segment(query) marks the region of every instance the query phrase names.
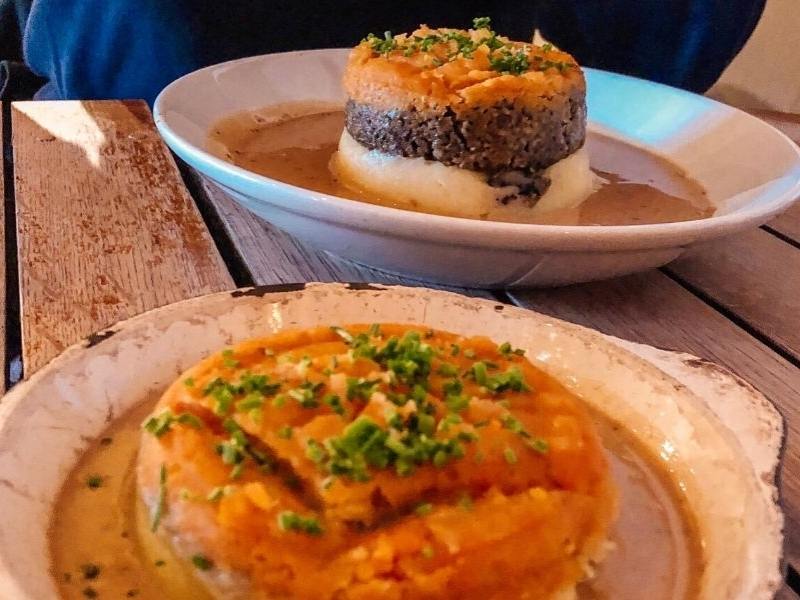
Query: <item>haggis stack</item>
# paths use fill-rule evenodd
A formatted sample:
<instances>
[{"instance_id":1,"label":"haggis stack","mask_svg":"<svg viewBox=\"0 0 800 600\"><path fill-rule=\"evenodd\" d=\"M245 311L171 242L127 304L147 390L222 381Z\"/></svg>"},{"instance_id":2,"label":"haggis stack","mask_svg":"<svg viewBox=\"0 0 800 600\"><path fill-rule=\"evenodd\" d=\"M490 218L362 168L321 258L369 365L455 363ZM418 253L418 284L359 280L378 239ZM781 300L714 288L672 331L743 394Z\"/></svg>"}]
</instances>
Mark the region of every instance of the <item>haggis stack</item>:
<instances>
[{"instance_id":1,"label":"haggis stack","mask_svg":"<svg viewBox=\"0 0 800 600\"><path fill-rule=\"evenodd\" d=\"M347 96L346 125L333 166L343 183L378 196L383 202L419 211L474 218L526 221L543 212L577 206L592 192L594 182L584 144L586 133L586 86L582 71L571 56L550 46L510 41L492 30L488 19L475 19L472 30L420 28L412 34L369 36L352 50L343 80Z\"/></svg>"}]
</instances>

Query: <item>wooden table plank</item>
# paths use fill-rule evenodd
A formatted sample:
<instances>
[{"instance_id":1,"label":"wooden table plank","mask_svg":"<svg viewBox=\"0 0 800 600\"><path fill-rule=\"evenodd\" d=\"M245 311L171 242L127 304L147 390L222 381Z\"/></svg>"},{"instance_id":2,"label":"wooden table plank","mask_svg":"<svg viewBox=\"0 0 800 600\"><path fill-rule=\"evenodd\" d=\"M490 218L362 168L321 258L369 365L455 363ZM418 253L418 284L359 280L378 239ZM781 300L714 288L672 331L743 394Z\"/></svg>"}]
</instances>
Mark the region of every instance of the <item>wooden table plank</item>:
<instances>
[{"instance_id":1,"label":"wooden table plank","mask_svg":"<svg viewBox=\"0 0 800 600\"><path fill-rule=\"evenodd\" d=\"M786 448L781 477L784 503L786 513L787 557L796 567L800 562L800 405L797 401L800 388L800 370L759 342L722 315L658 271L648 272L611 281L555 289L514 292L510 296L519 304L550 315L587 326L623 338L664 348L684 351L713 361L728 368L751 383L775 403L786 418L788 431Z\"/></svg>"},{"instance_id":2,"label":"wooden table plank","mask_svg":"<svg viewBox=\"0 0 800 600\"><path fill-rule=\"evenodd\" d=\"M4 201L3 208L0 212L0 248L5 253L5 204L10 201L6 197L5 181L6 169L4 158L6 147L7 136L4 127L9 124L4 122L2 111L0 111L0 129L2 141L2 152L0 152L0 196ZM6 339L6 264L4 253L0 258L0 355L3 359L3 364L8 364L5 345ZM0 394L4 393L5 389L5 377L0 375Z\"/></svg>"},{"instance_id":3,"label":"wooden table plank","mask_svg":"<svg viewBox=\"0 0 800 600\"><path fill-rule=\"evenodd\" d=\"M483 290L468 290L437 285L413 280L355 264L307 246L261 219L228 197L217 187L195 173L196 189L202 190L206 201L211 204L249 271L255 283L262 285L316 281L368 282L400 285L423 286L456 291L473 296L494 298L493 293Z\"/></svg>"},{"instance_id":4,"label":"wooden table plank","mask_svg":"<svg viewBox=\"0 0 800 600\"><path fill-rule=\"evenodd\" d=\"M752 114L763 120L784 133L796 143L800 145L800 114L795 114L764 110L747 110Z\"/></svg>"},{"instance_id":5,"label":"wooden table plank","mask_svg":"<svg viewBox=\"0 0 800 600\"><path fill-rule=\"evenodd\" d=\"M788 210L767 224L767 227L776 231L786 237L800 244L800 203L793 206Z\"/></svg>"},{"instance_id":6,"label":"wooden table plank","mask_svg":"<svg viewBox=\"0 0 800 600\"><path fill-rule=\"evenodd\" d=\"M778 591L775 597L775 600L800 600L800 596L797 595L788 585L784 584Z\"/></svg>"},{"instance_id":7,"label":"wooden table plank","mask_svg":"<svg viewBox=\"0 0 800 600\"><path fill-rule=\"evenodd\" d=\"M800 115L761 110L751 110L750 112L783 132L800 146ZM800 203L795 206L769 223L769 227L800 244Z\"/></svg>"},{"instance_id":8,"label":"wooden table plank","mask_svg":"<svg viewBox=\"0 0 800 600\"><path fill-rule=\"evenodd\" d=\"M19 248L23 361L29 375L65 347L121 319L155 307L205 293L229 289L234 284L181 178L173 160L157 133L145 102L22 102L12 105L18 242Z\"/></svg>"},{"instance_id":9,"label":"wooden table plank","mask_svg":"<svg viewBox=\"0 0 800 600\"><path fill-rule=\"evenodd\" d=\"M692 256L671 263L666 269L737 316L754 329L777 344L788 354L800 361L800 249L760 229L755 229L706 245Z\"/></svg>"}]
</instances>

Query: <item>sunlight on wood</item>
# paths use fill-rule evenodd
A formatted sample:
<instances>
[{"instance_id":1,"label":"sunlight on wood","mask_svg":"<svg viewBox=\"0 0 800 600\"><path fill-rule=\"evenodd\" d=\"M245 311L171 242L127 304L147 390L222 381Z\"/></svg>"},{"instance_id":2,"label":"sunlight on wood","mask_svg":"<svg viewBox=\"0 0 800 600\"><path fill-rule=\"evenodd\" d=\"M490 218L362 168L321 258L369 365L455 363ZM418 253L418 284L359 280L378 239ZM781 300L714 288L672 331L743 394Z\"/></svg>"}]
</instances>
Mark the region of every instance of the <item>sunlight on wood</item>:
<instances>
[{"instance_id":1,"label":"sunlight on wood","mask_svg":"<svg viewBox=\"0 0 800 600\"><path fill-rule=\"evenodd\" d=\"M44 132L49 133L53 138L82 148L88 161L95 168L100 168L100 153L108 140L95 119L89 112L82 101L70 101L60 102L56 111L51 103L32 102L14 102L14 108L27 116L41 127ZM50 141L45 138L39 141Z\"/></svg>"}]
</instances>

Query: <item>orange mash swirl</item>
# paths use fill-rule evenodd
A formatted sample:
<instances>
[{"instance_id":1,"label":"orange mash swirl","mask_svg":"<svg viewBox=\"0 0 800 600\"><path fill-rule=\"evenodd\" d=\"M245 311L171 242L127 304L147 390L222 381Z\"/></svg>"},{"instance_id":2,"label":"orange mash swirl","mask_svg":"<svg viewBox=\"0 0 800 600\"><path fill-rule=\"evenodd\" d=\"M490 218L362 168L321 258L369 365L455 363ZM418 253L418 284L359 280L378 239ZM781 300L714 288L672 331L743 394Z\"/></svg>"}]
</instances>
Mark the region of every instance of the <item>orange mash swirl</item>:
<instances>
[{"instance_id":1,"label":"orange mash swirl","mask_svg":"<svg viewBox=\"0 0 800 600\"><path fill-rule=\"evenodd\" d=\"M351 51L343 80L345 91L351 100L386 109L414 107L419 110L449 108L456 112L506 102L537 108L565 98L584 98L586 87L584 75L572 56L547 44L542 46L509 40L486 28L459 30L444 28L432 29L424 25L412 33L394 36L395 49L385 52L376 49L376 43L366 39ZM504 58L511 57L511 69L521 53L527 65L511 72L503 70ZM458 40L471 40L468 53L458 52L459 44ZM429 46L420 41L437 37L449 39ZM415 52L406 51L410 43Z\"/></svg>"},{"instance_id":2,"label":"orange mash swirl","mask_svg":"<svg viewBox=\"0 0 800 600\"><path fill-rule=\"evenodd\" d=\"M138 488L159 535L169 540L177 555L193 562L200 577L214 593L227 597L319 599L512 598L552 598L571 591L602 551L615 510L616 493L598 437L582 404L555 380L533 366L519 350L481 337L470 338L414 326L385 324L291 331L243 343L212 355L187 371L166 391L144 426L138 465Z\"/></svg>"}]
</instances>

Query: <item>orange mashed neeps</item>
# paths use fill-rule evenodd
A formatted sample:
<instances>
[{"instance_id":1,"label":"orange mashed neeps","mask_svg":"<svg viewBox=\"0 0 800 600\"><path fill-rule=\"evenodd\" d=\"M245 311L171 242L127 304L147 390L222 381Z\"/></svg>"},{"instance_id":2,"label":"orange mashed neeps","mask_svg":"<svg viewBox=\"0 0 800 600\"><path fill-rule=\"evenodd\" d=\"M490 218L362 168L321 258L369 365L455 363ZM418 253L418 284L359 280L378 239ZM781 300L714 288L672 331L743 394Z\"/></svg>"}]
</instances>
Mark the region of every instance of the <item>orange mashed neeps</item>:
<instances>
[{"instance_id":1,"label":"orange mashed neeps","mask_svg":"<svg viewBox=\"0 0 800 600\"><path fill-rule=\"evenodd\" d=\"M547 104L553 98L584 96L586 87L584 75L572 56L548 44L540 45L510 40L494 33L487 20L476 19L473 29L465 30L442 28L432 29L425 25L410 34L391 36L388 31L385 38L371 37L364 40L351 52L343 80L345 90L350 100L384 108L449 108L457 112L477 107L491 106L503 101L536 108Z\"/></svg>"},{"instance_id":2,"label":"orange mashed neeps","mask_svg":"<svg viewBox=\"0 0 800 600\"><path fill-rule=\"evenodd\" d=\"M198 575L214 594L265 599L570 598L576 583L589 575L591 560L600 558L615 511L616 493L598 437L581 403L556 381L533 366L520 350L479 337L469 338L413 326L383 324L290 331L243 343L211 356L186 372L167 390L144 427L138 467L138 488L158 534L195 567Z\"/></svg>"}]
</instances>

